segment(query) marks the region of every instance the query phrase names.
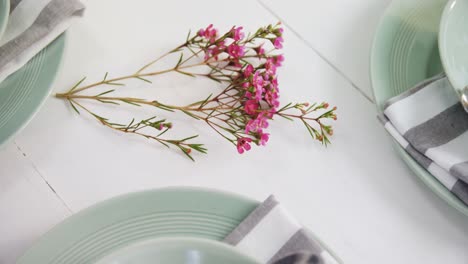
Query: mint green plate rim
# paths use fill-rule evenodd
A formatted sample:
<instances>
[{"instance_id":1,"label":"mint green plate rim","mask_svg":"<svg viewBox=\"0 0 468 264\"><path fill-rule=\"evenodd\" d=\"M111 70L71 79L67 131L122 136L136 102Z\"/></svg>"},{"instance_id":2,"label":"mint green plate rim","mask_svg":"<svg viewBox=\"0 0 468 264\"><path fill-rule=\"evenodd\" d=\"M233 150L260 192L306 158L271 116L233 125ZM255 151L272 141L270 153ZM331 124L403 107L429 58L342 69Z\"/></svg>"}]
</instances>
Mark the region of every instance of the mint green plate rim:
<instances>
[{"instance_id":1,"label":"mint green plate rim","mask_svg":"<svg viewBox=\"0 0 468 264\"><path fill-rule=\"evenodd\" d=\"M397 33L403 28L397 22L394 12L398 5L403 3L407 5L411 4L425 6L423 4L436 3L436 6L440 6L440 9L433 13L440 13L440 18L445 5L447 1L441 0L393 0L385 12L377 28L372 46L370 60L370 77L378 112L381 115L385 101L395 95L391 93L395 88L391 86L389 81L392 77L389 70L391 62L389 58L394 55L392 49L393 41L397 41L396 39ZM454 208L466 216L468 216L468 207L460 200L455 196L427 171L422 167L400 146L394 140L394 148L408 166L423 183L438 196ZM433 34L433 41L437 46L438 28ZM406 17L400 17L401 22L409 19ZM421 81L431 76L428 75L417 81ZM427 54L427 58L433 56L432 54ZM409 72L413 69L407 68L406 71ZM405 88L408 90L411 86ZM406 58L403 55L402 59Z\"/></svg>"},{"instance_id":2,"label":"mint green plate rim","mask_svg":"<svg viewBox=\"0 0 468 264\"><path fill-rule=\"evenodd\" d=\"M9 17L10 9L10 1L8 0L0 0L0 40L3 35L7 26Z\"/></svg>"},{"instance_id":3,"label":"mint green plate rim","mask_svg":"<svg viewBox=\"0 0 468 264\"><path fill-rule=\"evenodd\" d=\"M221 255L223 259L228 258L230 263L243 264L263 264L241 252L236 248L218 241L200 238L174 237L169 238L163 238L146 240L129 246L120 250L113 252L96 262L95 264L126 263L130 263L128 257L129 254L134 254L135 250L141 250L142 246L146 252L154 252L154 249L160 247L161 245L166 246L182 248L185 250L194 250L199 251L205 254L213 252L217 255ZM201 258L204 260L196 263L201 263L205 264L209 263L214 264L222 264L218 262L213 263L213 259L209 259ZM154 259L150 259L146 256L143 263L156 263ZM132 259L131 263L142 263L137 261L137 259ZM171 263L169 258L166 262L157 262L160 263ZM138 261L142 259L141 254L138 259ZM170 255L171 258L173 262L174 257Z\"/></svg>"},{"instance_id":4,"label":"mint green plate rim","mask_svg":"<svg viewBox=\"0 0 468 264\"><path fill-rule=\"evenodd\" d=\"M75 214L56 226L39 239L23 256L18 259L17 264L34 264L38 263L57 264L61 263L74 264L92 263L111 252L134 243L150 239L169 237L189 237L202 238L220 241L228 234L253 210L259 205L257 201L235 194L198 187L169 187L132 193L118 196L94 205ZM334 257L341 263L343 263L330 248L311 232L312 236Z\"/></svg>"},{"instance_id":5,"label":"mint green plate rim","mask_svg":"<svg viewBox=\"0 0 468 264\"><path fill-rule=\"evenodd\" d=\"M25 127L38 111L48 97L52 89L53 82L58 72L62 59L65 46L66 35L62 34L44 49L29 61L26 65L3 81L0 85L0 147L10 140L20 131Z\"/></svg>"}]
</instances>

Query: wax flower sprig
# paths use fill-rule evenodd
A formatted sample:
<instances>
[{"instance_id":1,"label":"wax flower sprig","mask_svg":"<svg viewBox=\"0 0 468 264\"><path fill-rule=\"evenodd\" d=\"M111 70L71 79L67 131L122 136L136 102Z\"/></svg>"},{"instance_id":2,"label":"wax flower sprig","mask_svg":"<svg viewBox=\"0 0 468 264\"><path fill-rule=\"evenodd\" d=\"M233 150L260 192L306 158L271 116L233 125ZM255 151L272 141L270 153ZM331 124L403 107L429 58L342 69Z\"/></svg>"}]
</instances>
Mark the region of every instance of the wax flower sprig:
<instances>
[{"instance_id":1,"label":"wax flower sprig","mask_svg":"<svg viewBox=\"0 0 468 264\"><path fill-rule=\"evenodd\" d=\"M172 146L178 148L193 161L193 150L205 154L207 150L203 144L192 143L197 135L181 139L167 139L165 134L175 127L164 118L153 117L142 120L133 119L125 124L112 122L109 118L103 117L92 111L81 102L85 100L91 100L112 105L128 104L136 106L146 106L159 109L161 113L180 112L203 122L222 137L235 146L240 154L251 149L252 144L265 146L271 136L267 131L270 121L278 116L290 120L298 120L304 124L311 137L326 145L330 143L329 138L333 133L332 127L326 124L326 120L336 120L335 107L330 108L328 103L289 103L280 107L277 70L282 64L285 57L277 52L282 49L283 39L283 30L280 23L259 28L255 33L245 36L242 27L233 27L222 35L211 25L193 35L189 34L185 42L167 53L150 62L131 74L119 77L110 77L107 72L99 82L84 85L84 78L65 93L58 93L56 97L67 100L75 111L79 113L83 111L89 114L106 127L117 131L141 136L158 142L168 147ZM200 100L188 105L172 105L161 102L155 98L148 99L114 95L115 90L125 85L124 81L134 79L152 83L150 78L170 72L174 72L193 77L205 77L225 86L217 93L208 95ZM149 69L162 59L171 54L176 54L178 59L174 66L167 69L155 71ZM114 88L92 93L94 87L113 86Z\"/></svg>"}]
</instances>

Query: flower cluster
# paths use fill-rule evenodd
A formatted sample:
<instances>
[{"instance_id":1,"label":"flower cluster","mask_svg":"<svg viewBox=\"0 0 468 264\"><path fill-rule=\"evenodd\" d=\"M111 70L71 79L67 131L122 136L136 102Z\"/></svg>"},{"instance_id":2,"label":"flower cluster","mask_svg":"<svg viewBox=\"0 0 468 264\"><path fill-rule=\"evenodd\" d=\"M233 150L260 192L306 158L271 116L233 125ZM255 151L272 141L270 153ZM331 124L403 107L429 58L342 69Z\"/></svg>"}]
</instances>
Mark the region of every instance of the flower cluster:
<instances>
[{"instance_id":1,"label":"flower cluster","mask_svg":"<svg viewBox=\"0 0 468 264\"><path fill-rule=\"evenodd\" d=\"M243 133L235 133L237 150L241 154L251 149L250 143L254 142L258 145L266 145L269 139L269 133L265 132L269 124L269 120L273 118L280 105L279 98L279 92L277 74L277 70L282 64L284 60L283 55L275 53L282 48L283 38L283 30L278 23L277 25L259 29L255 35L260 38L269 40L272 44L272 50L265 54L264 43L257 45L253 44L253 39L246 39L242 27L233 27L225 36L216 38L218 30L213 28L213 25L209 25L206 29L199 29L198 36L203 38L207 45L203 48L205 52L204 61L218 61L223 60L228 62L228 65L237 70L231 70L231 77L233 72L236 73L232 83L237 91L236 97L229 97L240 103L243 113L236 113L244 116L243 122L237 123L238 127L243 130Z\"/></svg>"},{"instance_id":2,"label":"flower cluster","mask_svg":"<svg viewBox=\"0 0 468 264\"><path fill-rule=\"evenodd\" d=\"M325 144L329 143L328 136L334 134L331 126L324 124L324 120L336 120L335 108L329 109L329 104L289 103L281 108L278 79L278 69L284 63L284 57L280 52L283 47L283 30L280 23L259 28L254 34L245 34L243 27L233 27L223 34L212 25L199 30L195 35L187 37L186 42L146 65L133 74L109 79L107 73L102 81L92 84L82 86L83 79L66 93L57 94L57 97L66 99L78 113L78 108L91 114L106 126L122 132L136 134L156 141L167 146L174 145L191 158L192 149L205 154L206 150L202 144L189 143L195 136L177 140L166 139L161 136L174 127L165 119L155 122L144 120L137 122L133 120L128 124L115 124L89 110L77 100L94 100L105 103L117 104L124 103L141 106L145 105L172 112L177 111L204 122L212 129L235 146L240 154L250 150L252 145L265 146L270 139L269 124L276 116L291 120L300 120L313 138ZM154 99L146 99L110 96L114 90L107 90L94 95L82 94L89 89L109 85L123 85L122 80L135 79L151 82L148 78L172 71L194 77L205 77L226 85L216 96L209 95L206 99L184 106L179 106L164 104ZM179 58L174 67L160 71L150 71L151 66L171 54L178 54ZM143 132L147 129L162 131L155 135ZM199 68L207 69L201 72Z\"/></svg>"}]
</instances>

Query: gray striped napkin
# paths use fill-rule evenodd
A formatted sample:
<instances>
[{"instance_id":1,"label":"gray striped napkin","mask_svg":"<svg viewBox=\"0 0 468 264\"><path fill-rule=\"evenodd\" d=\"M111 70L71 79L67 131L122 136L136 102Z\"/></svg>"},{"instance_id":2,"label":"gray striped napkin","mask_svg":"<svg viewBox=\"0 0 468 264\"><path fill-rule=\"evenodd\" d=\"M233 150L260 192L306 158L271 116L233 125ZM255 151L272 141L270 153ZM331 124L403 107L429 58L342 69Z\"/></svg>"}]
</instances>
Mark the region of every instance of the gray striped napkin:
<instances>
[{"instance_id":1,"label":"gray striped napkin","mask_svg":"<svg viewBox=\"0 0 468 264\"><path fill-rule=\"evenodd\" d=\"M335 264L340 263L326 250L278 203L274 196L270 196L266 201L259 206L245 219L241 223L234 231L225 238L224 242L232 245L263 263L288 264Z\"/></svg>"},{"instance_id":2,"label":"gray striped napkin","mask_svg":"<svg viewBox=\"0 0 468 264\"><path fill-rule=\"evenodd\" d=\"M0 41L0 82L19 69L23 66L33 57L66 30L75 19L82 16L85 7L77 0L10 0L10 15L6 31Z\"/></svg>"},{"instance_id":3,"label":"gray striped napkin","mask_svg":"<svg viewBox=\"0 0 468 264\"><path fill-rule=\"evenodd\" d=\"M448 189L468 206L468 115L465 111L456 93L450 84L444 73L422 82L404 93L391 99L385 104L383 115L379 117L388 132L406 151L409 155L443 184Z\"/></svg>"}]
</instances>

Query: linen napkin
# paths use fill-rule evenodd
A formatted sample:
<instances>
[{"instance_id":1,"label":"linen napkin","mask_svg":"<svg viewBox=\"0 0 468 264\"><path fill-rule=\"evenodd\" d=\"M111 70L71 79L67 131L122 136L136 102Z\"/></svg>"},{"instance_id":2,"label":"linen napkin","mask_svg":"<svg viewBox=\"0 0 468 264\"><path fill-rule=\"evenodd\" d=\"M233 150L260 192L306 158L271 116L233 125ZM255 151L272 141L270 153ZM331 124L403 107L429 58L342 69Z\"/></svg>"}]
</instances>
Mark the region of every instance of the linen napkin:
<instances>
[{"instance_id":1,"label":"linen napkin","mask_svg":"<svg viewBox=\"0 0 468 264\"><path fill-rule=\"evenodd\" d=\"M33 57L66 30L75 19L82 16L85 8L78 0L10 0L10 15L5 33L0 40L0 82L19 69L23 66Z\"/></svg>"},{"instance_id":2,"label":"linen napkin","mask_svg":"<svg viewBox=\"0 0 468 264\"><path fill-rule=\"evenodd\" d=\"M225 238L224 242L234 246L245 253L264 263L285 264L338 264L339 262L311 236L309 232L302 227L278 202L274 196L270 196L267 200L260 205L251 213L240 224L234 231Z\"/></svg>"},{"instance_id":3,"label":"linen napkin","mask_svg":"<svg viewBox=\"0 0 468 264\"><path fill-rule=\"evenodd\" d=\"M424 81L404 93L389 100L384 106L383 114L379 118L389 133L406 151L409 155L443 184L449 190L468 206L468 115L461 104L455 91L450 84L445 74L441 74Z\"/></svg>"}]
</instances>

